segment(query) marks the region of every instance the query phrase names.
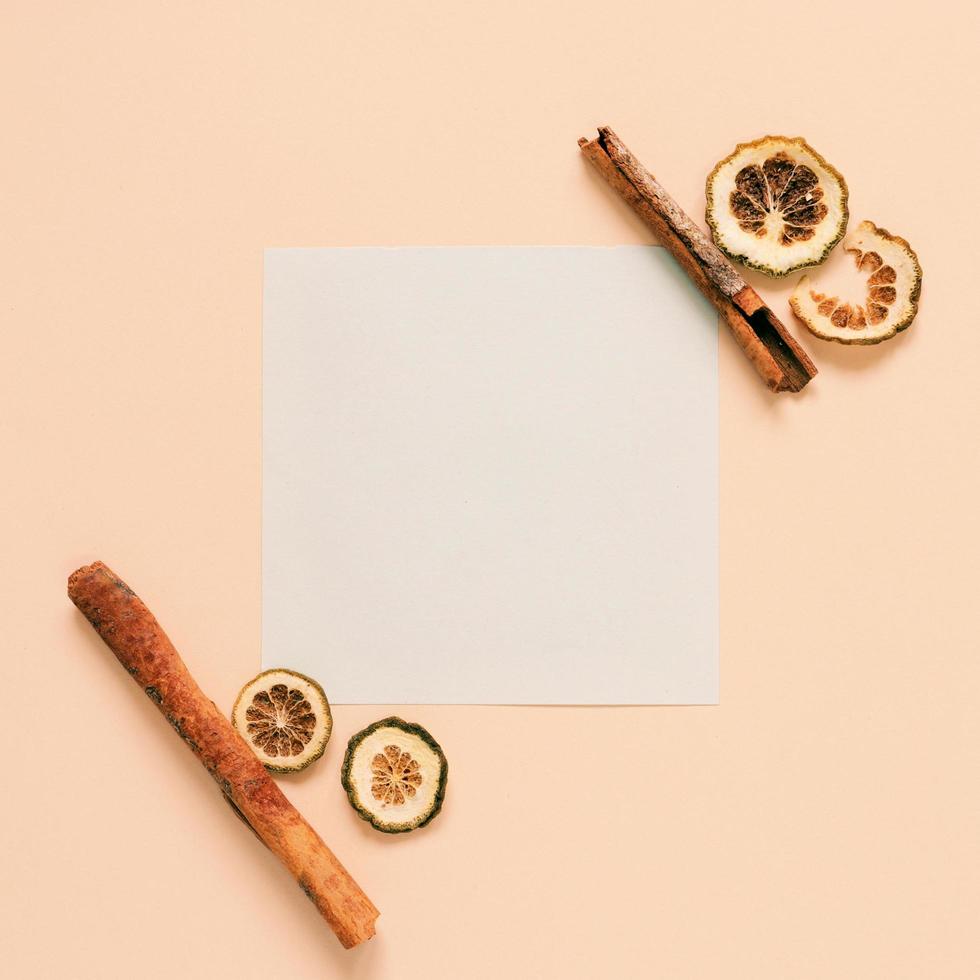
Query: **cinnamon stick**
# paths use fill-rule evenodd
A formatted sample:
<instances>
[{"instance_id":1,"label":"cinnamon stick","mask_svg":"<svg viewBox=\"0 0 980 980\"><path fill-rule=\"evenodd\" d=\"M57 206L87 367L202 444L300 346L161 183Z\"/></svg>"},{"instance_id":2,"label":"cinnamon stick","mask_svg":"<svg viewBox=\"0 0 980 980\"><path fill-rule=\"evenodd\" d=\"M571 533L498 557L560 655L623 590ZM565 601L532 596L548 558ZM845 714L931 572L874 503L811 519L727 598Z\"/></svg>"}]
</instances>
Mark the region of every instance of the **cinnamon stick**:
<instances>
[{"instance_id":1,"label":"cinnamon stick","mask_svg":"<svg viewBox=\"0 0 980 980\"><path fill-rule=\"evenodd\" d=\"M379 912L308 823L289 802L247 744L200 689L157 620L129 586L100 561L75 571L68 580L68 595L142 689L209 772L234 810L287 868L347 949L373 937Z\"/></svg>"},{"instance_id":2,"label":"cinnamon stick","mask_svg":"<svg viewBox=\"0 0 980 980\"><path fill-rule=\"evenodd\" d=\"M595 140L579 139L579 147L603 178L649 226L727 323L737 342L771 391L800 391L817 372L816 367L785 327L709 238L686 214L653 176L649 173L609 127L601 127Z\"/></svg>"}]
</instances>

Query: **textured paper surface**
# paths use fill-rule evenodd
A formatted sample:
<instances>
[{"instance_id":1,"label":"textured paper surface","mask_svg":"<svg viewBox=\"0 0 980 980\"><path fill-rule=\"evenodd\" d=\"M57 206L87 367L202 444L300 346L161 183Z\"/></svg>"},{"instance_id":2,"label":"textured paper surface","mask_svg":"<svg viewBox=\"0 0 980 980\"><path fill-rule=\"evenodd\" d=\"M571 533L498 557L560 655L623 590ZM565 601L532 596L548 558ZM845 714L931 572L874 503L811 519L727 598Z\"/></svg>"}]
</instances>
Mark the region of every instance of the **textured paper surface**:
<instances>
[{"instance_id":1,"label":"textured paper surface","mask_svg":"<svg viewBox=\"0 0 980 980\"><path fill-rule=\"evenodd\" d=\"M264 304L263 665L290 665L319 678L337 703L711 703L717 700L717 337L715 317L662 249L533 247L267 250Z\"/></svg>"}]
</instances>

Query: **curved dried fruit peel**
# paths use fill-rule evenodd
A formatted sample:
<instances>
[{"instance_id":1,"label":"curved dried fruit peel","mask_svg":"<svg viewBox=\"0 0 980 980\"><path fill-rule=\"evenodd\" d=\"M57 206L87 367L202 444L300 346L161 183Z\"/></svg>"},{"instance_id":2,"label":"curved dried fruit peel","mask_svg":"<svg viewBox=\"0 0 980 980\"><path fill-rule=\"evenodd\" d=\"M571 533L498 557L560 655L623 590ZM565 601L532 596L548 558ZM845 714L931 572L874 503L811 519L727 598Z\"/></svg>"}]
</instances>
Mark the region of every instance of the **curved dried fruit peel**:
<instances>
[{"instance_id":1,"label":"curved dried fruit peel","mask_svg":"<svg viewBox=\"0 0 980 980\"><path fill-rule=\"evenodd\" d=\"M269 771L281 773L303 770L322 755L332 730L332 716L328 701L320 685L309 677L290 670L280 668L264 671L243 687L236 700L232 714L232 723Z\"/></svg>"},{"instance_id":2,"label":"curved dried fruit peel","mask_svg":"<svg viewBox=\"0 0 980 980\"><path fill-rule=\"evenodd\" d=\"M342 768L341 779L351 805L359 815L376 829L385 833L401 833L414 830L429 823L440 811L444 798L449 767L441 747L424 728L396 717L389 717L374 723L353 736L348 745Z\"/></svg>"},{"instance_id":3,"label":"curved dried fruit peel","mask_svg":"<svg viewBox=\"0 0 980 980\"><path fill-rule=\"evenodd\" d=\"M869 221L864 221L844 239L844 250L854 256L856 266L866 282L865 298L860 302L848 302L823 293L804 274L790 299L790 304L795 314L815 336L845 344L875 344L890 338L910 325L917 312L922 280L922 271L915 253L904 239L893 235Z\"/></svg>"},{"instance_id":4,"label":"curved dried fruit peel","mask_svg":"<svg viewBox=\"0 0 980 980\"><path fill-rule=\"evenodd\" d=\"M774 277L782 277L798 269L820 264L843 236L847 223L847 186L842 175L800 137L769 136L737 146L733 153L718 163L709 176L706 185L706 218L716 245L733 260Z\"/></svg>"}]
</instances>

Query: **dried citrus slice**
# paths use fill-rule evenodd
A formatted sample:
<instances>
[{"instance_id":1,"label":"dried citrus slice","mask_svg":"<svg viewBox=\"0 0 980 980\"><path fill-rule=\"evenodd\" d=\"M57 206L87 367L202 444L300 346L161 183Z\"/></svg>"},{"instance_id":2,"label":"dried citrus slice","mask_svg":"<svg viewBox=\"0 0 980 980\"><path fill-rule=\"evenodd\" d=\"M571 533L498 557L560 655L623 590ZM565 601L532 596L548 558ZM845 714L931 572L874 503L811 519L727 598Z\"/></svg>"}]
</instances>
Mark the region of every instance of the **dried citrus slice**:
<instances>
[{"instance_id":1,"label":"dried citrus slice","mask_svg":"<svg viewBox=\"0 0 980 980\"><path fill-rule=\"evenodd\" d=\"M849 302L820 292L804 274L790 299L790 304L797 317L818 337L846 344L876 344L907 328L916 316L921 288L922 274L918 258L905 239L893 235L869 221L864 221L844 239L844 250L853 255L858 271L866 278L865 295L860 301Z\"/></svg>"},{"instance_id":2,"label":"dried citrus slice","mask_svg":"<svg viewBox=\"0 0 980 980\"><path fill-rule=\"evenodd\" d=\"M445 793L448 771L447 761L441 747L424 728L396 717L389 717L374 723L353 736L348 745L342 768L342 783L352 806L360 816L378 830L387 833L410 832L429 823L441 809Z\"/></svg>"},{"instance_id":3,"label":"dried citrus slice","mask_svg":"<svg viewBox=\"0 0 980 980\"><path fill-rule=\"evenodd\" d=\"M706 217L716 245L732 259L776 278L822 262L844 234L847 222L847 188L843 176L801 138L768 136L755 141L738 145L733 153L718 163L709 176L706 187L707 204Z\"/></svg>"},{"instance_id":4,"label":"dried citrus slice","mask_svg":"<svg viewBox=\"0 0 980 980\"><path fill-rule=\"evenodd\" d=\"M287 669L273 669L262 672L242 688L233 708L232 719L234 725L269 771L283 773L304 769L321 756L332 731L332 716L327 699L320 685L309 677Z\"/></svg>"}]
</instances>

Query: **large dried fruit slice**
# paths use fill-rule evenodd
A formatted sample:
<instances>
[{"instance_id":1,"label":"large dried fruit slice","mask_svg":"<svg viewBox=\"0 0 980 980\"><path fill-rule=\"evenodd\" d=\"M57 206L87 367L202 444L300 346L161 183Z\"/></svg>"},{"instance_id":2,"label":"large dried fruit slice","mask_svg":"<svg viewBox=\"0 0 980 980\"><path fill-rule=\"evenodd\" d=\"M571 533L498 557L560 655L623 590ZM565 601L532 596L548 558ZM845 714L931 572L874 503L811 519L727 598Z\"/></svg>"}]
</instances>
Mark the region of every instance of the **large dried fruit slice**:
<instances>
[{"instance_id":1,"label":"large dried fruit slice","mask_svg":"<svg viewBox=\"0 0 980 980\"><path fill-rule=\"evenodd\" d=\"M905 239L893 235L869 221L864 221L844 239L844 250L853 255L858 270L866 280L864 297L857 301L845 301L819 291L804 274L790 299L790 304L797 317L818 337L846 344L876 344L907 328L916 316L921 288L922 274L918 258Z\"/></svg>"},{"instance_id":2,"label":"large dried fruit slice","mask_svg":"<svg viewBox=\"0 0 980 980\"><path fill-rule=\"evenodd\" d=\"M303 770L322 755L332 730L332 716L327 699L320 685L309 677L287 669L272 669L261 673L243 687L234 705L232 719L234 726L250 745L268 770L283 773Z\"/></svg>"},{"instance_id":3,"label":"large dried fruit slice","mask_svg":"<svg viewBox=\"0 0 980 980\"><path fill-rule=\"evenodd\" d=\"M424 728L396 717L388 717L368 726L350 739L343 764L341 778L351 804L360 816L378 830L387 833L403 833L424 826L434 818L441 808L445 793L448 765L441 747Z\"/></svg>"},{"instance_id":4,"label":"large dried fruit slice","mask_svg":"<svg viewBox=\"0 0 980 980\"><path fill-rule=\"evenodd\" d=\"M796 270L821 263L844 234L847 222L847 188L843 176L801 138L769 136L737 146L733 153L718 163L707 179L706 191L707 203L706 218L717 246L733 260L777 278Z\"/></svg>"}]
</instances>

